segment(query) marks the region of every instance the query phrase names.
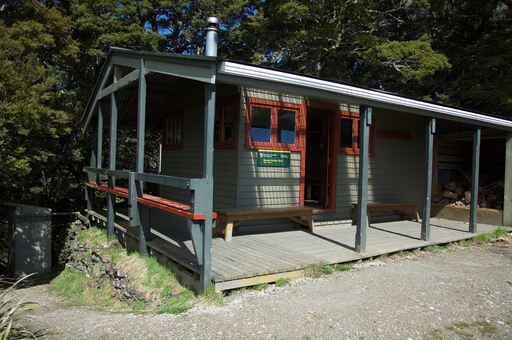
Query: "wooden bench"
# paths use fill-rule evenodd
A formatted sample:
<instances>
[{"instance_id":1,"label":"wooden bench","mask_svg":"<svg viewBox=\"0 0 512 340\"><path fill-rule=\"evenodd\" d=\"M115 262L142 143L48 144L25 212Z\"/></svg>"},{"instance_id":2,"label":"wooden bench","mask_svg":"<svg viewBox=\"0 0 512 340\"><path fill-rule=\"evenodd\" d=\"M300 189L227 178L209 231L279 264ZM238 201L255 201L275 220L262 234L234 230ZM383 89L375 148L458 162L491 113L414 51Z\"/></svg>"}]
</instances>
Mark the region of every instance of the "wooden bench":
<instances>
[{"instance_id":1,"label":"wooden bench","mask_svg":"<svg viewBox=\"0 0 512 340\"><path fill-rule=\"evenodd\" d=\"M370 226L369 222L371 217L378 216L383 216L383 213L390 213L398 216L402 219L412 219L416 221L416 222L420 222L420 217L418 209L415 204L403 203L368 203L367 214L367 225ZM357 204L352 204L352 223L353 225L357 224Z\"/></svg>"},{"instance_id":2,"label":"wooden bench","mask_svg":"<svg viewBox=\"0 0 512 340\"><path fill-rule=\"evenodd\" d=\"M313 231L313 222L312 218L313 212L313 208L303 207L287 207L283 208L267 208L245 209L231 209L217 210L217 230L225 229L223 233L225 241L231 241L233 229L239 222L244 221L259 220L270 219L287 218L295 222L305 226L311 231Z\"/></svg>"}]
</instances>

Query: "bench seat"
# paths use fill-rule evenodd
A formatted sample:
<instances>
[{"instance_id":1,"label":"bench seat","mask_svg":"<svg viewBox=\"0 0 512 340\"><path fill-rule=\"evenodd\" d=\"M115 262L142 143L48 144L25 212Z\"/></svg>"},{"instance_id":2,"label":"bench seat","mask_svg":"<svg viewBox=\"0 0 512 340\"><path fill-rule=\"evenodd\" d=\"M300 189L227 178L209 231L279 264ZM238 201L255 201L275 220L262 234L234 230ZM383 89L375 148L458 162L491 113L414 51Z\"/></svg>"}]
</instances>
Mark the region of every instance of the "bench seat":
<instances>
[{"instance_id":1,"label":"bench seat","mask_svg":"<svg viewBox=\"0 0 512 340\"><path fill-rule=\"evenodd\" d=\"M313 220L312 222L313 208L298 206L296 207L270 208L259 208L249 209L243 208L223 209L217 210L217 221L218 229L224 229L224 237L225 241L231 241L233 229L240 221L262 220L269 219L288 218L295 222L308 227L310 231L313 231Z\"/></svg>"},{"instance_id":2,"label":"bench seat","mask_svg":"<svg viewBox=\"0 0 512 340\"><path fill-rule=\"evenodd\" d=\"M368 203L367 210L367 224L369 227L369 222L371 218L377 216L381 216L385 213L390 213L395 214L399 216L403 219L414 219L417 223L421 221L418 209L416 205L411 203ZM357 224L357 210L358 204L352 204L352 223L353 225Z\"/></svg>"}]
</instances>

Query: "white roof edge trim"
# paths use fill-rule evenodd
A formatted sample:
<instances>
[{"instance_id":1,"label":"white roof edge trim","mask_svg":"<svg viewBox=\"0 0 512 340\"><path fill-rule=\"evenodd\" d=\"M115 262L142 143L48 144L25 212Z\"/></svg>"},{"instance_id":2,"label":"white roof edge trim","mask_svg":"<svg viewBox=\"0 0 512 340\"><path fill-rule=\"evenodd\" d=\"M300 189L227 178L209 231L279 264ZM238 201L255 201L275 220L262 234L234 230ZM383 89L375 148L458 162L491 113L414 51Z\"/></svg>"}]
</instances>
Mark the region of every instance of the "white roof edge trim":
<instances>
[{"instance_id":1,"label":"white roof edge trim","mask_svg":"<svg viewBox=\"0 0 512 340\"><path fill-rule=\"evenodd\" d=\"M364 99L377 102L415 109L438 114L480 122L510 129L512 129L512 121L445 106L433 103L430 103L381 92L319 79L265 68L232 62L225 61L219 64L218 74L250 78L265 81L275 82L322 90L347 96Z\"/></svg>"}]
</instances>

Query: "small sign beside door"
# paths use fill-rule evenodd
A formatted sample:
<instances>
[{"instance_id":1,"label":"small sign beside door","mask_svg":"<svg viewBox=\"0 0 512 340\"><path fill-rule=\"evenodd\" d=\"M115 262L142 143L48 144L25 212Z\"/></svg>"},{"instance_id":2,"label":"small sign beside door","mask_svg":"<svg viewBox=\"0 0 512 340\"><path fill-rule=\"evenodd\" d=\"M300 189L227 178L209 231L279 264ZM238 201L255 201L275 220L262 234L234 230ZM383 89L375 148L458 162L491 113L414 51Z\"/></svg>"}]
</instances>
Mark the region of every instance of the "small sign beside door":
<instances>
[{"instance_id":1,"label":"small sign beside door","mask_svg":"<svg viewBox=\"0 0 512 340\"><path fill-rule=\"evenodd\" d=\"M290 168L290 152L286 151L279 151L257 150L257 167L269 167L286 168Z\"/></svg>"}]
</instances>

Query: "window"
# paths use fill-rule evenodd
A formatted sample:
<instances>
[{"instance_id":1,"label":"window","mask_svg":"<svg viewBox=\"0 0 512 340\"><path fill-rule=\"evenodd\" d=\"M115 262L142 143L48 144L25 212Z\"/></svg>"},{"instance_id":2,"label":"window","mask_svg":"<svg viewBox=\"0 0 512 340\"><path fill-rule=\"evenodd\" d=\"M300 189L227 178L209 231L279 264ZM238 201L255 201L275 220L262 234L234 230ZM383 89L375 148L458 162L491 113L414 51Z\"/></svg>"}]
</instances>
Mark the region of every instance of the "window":
<instances>
[{"instance_id":1,"label":"window","mask_svg":"<svg viewBox=\"0 0 512 340\"><path fill-rule=\"evenodd\" d=\"M340 122L341 124L340 148L352 148L353 146L353 120L349 118L341 118Z\"/></svg>"},{"instance_id":2,"label":"window","mask_svg":"<svg viewBox=\"0 0 512 340\"><path fill-rule=\"evenodd\" d=\"M163 143L166 148L178 148L182 147L183 141L183 113L175 114L166 118L165 122L164 141Z\"/></svg>"},{"instance_id":3,"label":"window","mask_svg":"<svg viewBox=\"0 0 512 340\"><path fill-rule=\"evenodd\" d=\"M254 142L271 142L272 133L271 120L272 111L270 107L253 106L251 109L251 140Z\"/></svg>"},{"instance_id":4,"label":"window","mask_svg":"<svg viewBox=\"0 0 512 340\"><path fill-rule=\"evenodd\" d=\"M283 109L278 109L278 142L284 144L295 144L295 111Z\"/></svg>"},{"instance_id":5,"label":"window","mask_svg":"<svg viewBox=\"0 0 512 340\"><path fill-rule=\"evenodd\" d=\"M302 122L304 109L302 104L294 104L254 98L248 98L248 103L246 125L246 145L250 148L268 148L273 149L297 151L300 147L299 145L301 141L299 127L304 125Z\"/></svg>"},{"instance_id":6,"label":"window","mask_svg":"<svg viewBox=\"0 0 512 340\"><path fill-rule=\"evenodd\" d=\"M345 154L350 155L359 155L360 150L359 139L359 134L360 122L359 113L353 112L342 112L339 117L340 131L340 137L339 141L340 151ZM371 127L370 132L370 139L369 150L370 154L373 153L373 132Z\"/></svg>"},{"instance_id":7,"label":"window","mask_svg":"<svg viewBox=\"0 0 512 340\"><path fill-rule=\"evenodd\" d=\"M216 109L214 138L215 144L215 148L231 148L235 146L235 133L234 135L236 118L239 113L239 97L221 97L218 102L219 104Z\"/></svg>"}]
</instances>

